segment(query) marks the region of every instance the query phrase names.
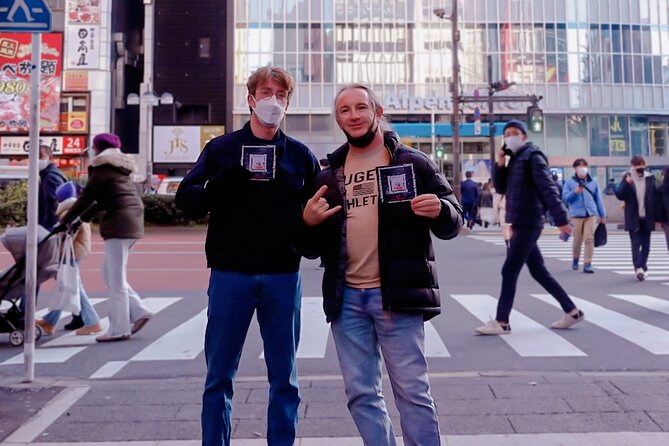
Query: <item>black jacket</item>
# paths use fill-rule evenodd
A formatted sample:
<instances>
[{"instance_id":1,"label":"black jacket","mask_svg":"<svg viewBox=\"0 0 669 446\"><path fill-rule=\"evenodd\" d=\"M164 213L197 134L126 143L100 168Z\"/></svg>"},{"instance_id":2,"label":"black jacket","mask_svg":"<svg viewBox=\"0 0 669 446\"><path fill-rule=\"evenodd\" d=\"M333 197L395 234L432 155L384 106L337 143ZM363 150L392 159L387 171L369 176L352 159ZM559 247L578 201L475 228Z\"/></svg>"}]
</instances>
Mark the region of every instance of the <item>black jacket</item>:
<instances>
[{"instance_id":1,"label":"black jacket","mask_svg":"<svg viewBox=\"0 0 669 446\"><path fill-rule=\"evenodd\" d=\"M493 179L496 192L506 195L506 222L515 225L535 227L543 227L546 210L550 212L556 226L562 226L568 224L568 218L567 211L560 197L561 193L551 177L546 157L539 149L529 142L513 155L505 167L499 167L496 163L493 167Z\"/></svg>"},{"instance_id":2,"label":"black jacket","mask_svg":"<svg viewBox=\"0 0 669 446\"><path fill-rule=\"evenodd\" d=\"M103 239L138 239L144 236L144 208L143 203L138 194L131 175L136 171L136 166L133 156L122 153L118 148L108 148L95 157L90 164L88 180L78 199L63 218L63 223L67 224L88 209L90 205L96 202L96 208L99 212L100 234Z\"/></svg>"},{"instance_id":3,"label":"black jacket","mask_svg":"<svg viewBox=\"0 0 669 446\"><path fill-rule=\"evenodd\" d=\"M386 133L385 144L391 155L391 165L414 164L417 194L434 193L442 200L442 211L435 220L417 216L412 211L409 202L387 204L379 203L379 217L378 238L382 297L384 310L390 311L422 313L425 321L440 313L440 302L435 261L430 232L440 239L450 239L457 235L463 224L463 213L450 185L438 171L436 165L421 152L400 144L392 133ZM328 189L324 197L332 207L342 204L342 209L318 226L306 228L303 233L308 235L301 247L305 256L313 258L321 255L325 268L322 285L326 317L329 322L337 319L341 311L347 261L346 220L347 204L344 180L344 165L349 148L347 143L328 156L330 166L316 177L316 189L327 184Z\"/></svg>"},{"instance_id":4,"label":"black jacket","mask_svg":"<svg viewBox=\"0 0 669 446\"><path fill-rule=\"evenodd\" d=\"M58 219L55 212L58 205L56 194L56 189L67 181L59 169L53 163L49 163L39 174L40 180L39 186L38 211L38 224L50 231L57 225Z\"/></svg>"},{"instance_id":5,"label":"black jacket","mask_svg":"<svg viewBox=\"0 0 669 446\"><path fill-rule=\"evenodd\" d=\"M204 148L197 162L181 183L175 197L176 205L187 214L196 215L210 214L205 247L208 267L220 270L250 273L285 273L298 271L301 257L295 246L296 229L301 218L303 207L313 187L313 180L320 168L317 159L304 144L287 136L279 130L272 141L261 140L253 135L249 122L242 129L213 139ZM276 146L277 167L275 179L268 181L253 181L233 175L234 169L244 170L241 166L241 150L243 145L263 145L272 144ZM226 184L212 196L213 190L204 191L206 181L216 182L224 180Z\"/></svg>"},{"instance_id":6,"label":"black jacket","mask_svg":"<svg viewBox=\"0 0 669 446\"><path fill-rule=\"evenodd\" d=\"M624 212L625 222L625 230L631 232L637 232L640 228L639 205L636 194L636 188L634 183L630 184L625 180L626 174L623 179L616 189L616 196L619 200L623 200L625 204ZM656 198L655 179L654 175L649 175L645 177L646 188L644 198L645 212L644 229L648 231L653 231L655 227L655 202Z\"/></svg>"}]
</instances>

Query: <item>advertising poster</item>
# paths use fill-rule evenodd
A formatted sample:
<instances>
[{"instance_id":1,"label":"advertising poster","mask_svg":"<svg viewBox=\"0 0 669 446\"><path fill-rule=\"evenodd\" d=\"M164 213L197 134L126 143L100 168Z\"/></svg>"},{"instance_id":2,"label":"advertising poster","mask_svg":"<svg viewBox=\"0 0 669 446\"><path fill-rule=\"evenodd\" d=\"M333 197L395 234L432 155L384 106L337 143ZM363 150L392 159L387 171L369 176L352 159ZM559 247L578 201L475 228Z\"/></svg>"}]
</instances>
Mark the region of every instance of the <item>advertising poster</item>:
<instances>
[{"instance_id":1,"label":"advertising poster","mask_svg":"<svg viewBox=\"0 0 669 446\"><path fill-rule=\"evenodd\" d=\"M153 142L154 147L153 160L156 163L191 163L197 160L203 147L215 134L219 130L221 135L224 130L224 126L155 126Z\"/></svg>"},{"instance_id":2,"label":"advertising poster","mask_svg":"<svg viewBox=\"0 0 669 446\"><path fill-rule=\"evenodd\" d=\"M98 69L100 57L100 6L101 0L67 0L67 25L66 29L67 37L67 51L66 68L77 70Z\"/></svg>"},{"instance_id":3,"label":"advertising poster","mask_svg":"<svg viewBox=\"0 0 669 446\"><path fill-rule=\"evenodd\" d=\"M28 132L29 120L31 60L32 55L31 33L0 33L0 132ZM41 132L55 132L59 130L59 116L62 64L62 33L43 33L41 50L40 115Z\"/></svg>"}]
</instances>

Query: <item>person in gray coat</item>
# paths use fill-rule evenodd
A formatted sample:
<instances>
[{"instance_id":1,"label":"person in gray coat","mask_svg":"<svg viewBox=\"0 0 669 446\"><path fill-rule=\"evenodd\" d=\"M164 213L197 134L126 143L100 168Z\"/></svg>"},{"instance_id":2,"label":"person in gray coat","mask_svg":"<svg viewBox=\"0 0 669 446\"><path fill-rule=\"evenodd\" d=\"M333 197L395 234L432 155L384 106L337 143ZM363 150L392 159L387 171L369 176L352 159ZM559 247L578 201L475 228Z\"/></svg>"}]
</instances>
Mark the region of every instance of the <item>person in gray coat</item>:
<instances>
[{"instance_id":1,"label":"person in gray coat","mask_svg":"<svg viewBox=\"0 0 669 446\"><path fill-rule=\"evenodd\" d=\"M107 342L127 340L144 326L152 315L139 296L127 282L127 260L130 252L136 241L144 236L144 207L132 180L132 175L136 170L136 164L133 157L120 151L121 143L119 136L108 133L103 133L96 136L93 141L93 149L96 155L90 162L88 180L79 198L62 220L63 225L67 225L95 202L99 212L100 232L105 244L105 254L103 264L103 277L109 291L108 308L110 325L107 334L95 338L99 342Z\"/></svg>"}]
</instances>

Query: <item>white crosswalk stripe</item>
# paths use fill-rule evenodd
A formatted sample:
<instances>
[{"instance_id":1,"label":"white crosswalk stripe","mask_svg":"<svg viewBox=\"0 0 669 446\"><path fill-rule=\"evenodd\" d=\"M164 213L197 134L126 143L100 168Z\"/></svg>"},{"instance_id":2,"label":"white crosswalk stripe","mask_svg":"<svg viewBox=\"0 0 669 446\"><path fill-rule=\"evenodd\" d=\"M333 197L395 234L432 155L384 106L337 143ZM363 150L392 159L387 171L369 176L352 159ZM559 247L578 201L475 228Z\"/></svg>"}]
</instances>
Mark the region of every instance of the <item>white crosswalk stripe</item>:
<instances>
[{"instance_id":1,"label":"white crosswalk stripe","mask_svg":"<svg viewBox=\"0 0 669 446\"><path fill-rule=\"evenodd\" d=\"M608 243L604 246L595 249L592 265L594 269L606 270L622 275L634 275L629 235L625 233L609 234ZM645 280L665 282L669 280L669 253L664 234L659 232L654 232L651 236L651 245L648 263L648 274ZM544 257L571 262L572 258L572 241L564 242L554 234L545 234L539 239L538 244ZM472 238L504 247L501 235L489 234L469 236ZM583 266L583 259L581 258L580 268Z\"/></svg>"},{"instance_id":2,"label":"white crosswalk stripe","mask_svg":"<svg viewBox=\"0 0 669 446\"><path fill-rule=\"evenodd\" d=\"M510 317L513 335L500 336L506 343L522 357L569 356L587 356L584 352L549 329L527 317L518 311L512 310ZM482 322L487 321L494 312L498 301L490 295L481 295L467 294L465 295L451 295L454 299Z\"/></svg>"},{"instance_id":3,"label":"white crosswalk stripe","mask_svg":"<svg viewBox=\"0 0 669 446\"><path fill-rule=\"evenodd\" d=\"M569 330L572 334L551 329L545 319L537 322L532 316L546 310L546 304L559 309L557 302L548 294L530 294L532 300L520 295L523 311L513 310L511 314L512 334L500 337L502 345L519 358L577 358L592 355L586 328L596 326L608 336L614 336L626 340L645 354L669 356L669 298L644 294L623 294L617 293L595 303L575 296L574 301L586 314L586 320L577 331ZM118 358L100 365L90 378L111 378L129 364L156 361L200 361L203 350L207 307L187 312L188 316L180 317L180 308L174 308L162 319L173 321L174 325L165 328L165 332L154 339L140 338L147 342L140 350L131 350L126 359ZM428 358L460 357L477 352L462 351L461 344L448 345L448 341L454 339L446 330L468 331L474 337L475 324L468 326L459 323L463 315L454 316L453 305L459 306L461 310L473 316L483 323L495 314L497 299L487 294L456 294L444 297L444 306L451 305L451 311L425 324L425 353ZM329 348L330 330L323 313L321 297L304 297L302 304L302 319L301 342L297 354L298 359L316 359L333 358L337 352ZM39 364L60 364L82 354L95 343L95 336L76 336L71 332L55 337L46 337L37 343L35 362ZM182 297L148 297L145 301L158 320L163 317L162 311L180 301ZM22 353L12 349L0 350L0 367L20 364L24 361ZM253 358L263 357L261 352L247 351ZM458 321L449 320L445 323L444 318L458 317ZM652 323L643 319L647 313ZM555 312L556 320L561 313ZM104 318L103 325L109 324ZM625 309L634 316L627 315Z\"/></svg>"}]
</instances>

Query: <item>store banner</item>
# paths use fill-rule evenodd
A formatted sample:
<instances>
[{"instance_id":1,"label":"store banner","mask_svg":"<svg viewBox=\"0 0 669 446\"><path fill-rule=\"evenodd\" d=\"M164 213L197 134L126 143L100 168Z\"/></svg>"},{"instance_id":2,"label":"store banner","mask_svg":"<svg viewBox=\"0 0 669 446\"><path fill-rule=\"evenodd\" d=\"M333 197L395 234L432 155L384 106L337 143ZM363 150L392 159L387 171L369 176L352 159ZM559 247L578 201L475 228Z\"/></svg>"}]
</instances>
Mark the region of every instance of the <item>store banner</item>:
<instances>
[{"instance_id":1,"label":"store banner","mask_svg":"<svg viewBox=\"0 0 669 446\"><path fill-rule=\"evenodd\" d=\"M67 15L69 24L93 24L100 25L100 8L101 0L67 0Z\"/></svg>"},{"instance_id":2,"label":"store banner","mask_svg":"<svg viewBox=\"0 0 669 446\"><path fill-rule=\"evenodd\" d=\"M204 145L213 137L223 134L224 126L154 126L154 145L153 160L154 163L191 163L197 160ZM219 132L218 135L213 134Z\"/></svg>"},{"instance_id":3,"label":"store banner","mask_svg":"<svg viewBox=\"0 0 669 446\"><path fill-rule=\"evenodd\" d=\"M30 83L32 50L31 33L0 33L0 132L29 132ZM41 130L47 132L55 132L59 130L59 118L62 64L62 33L43 33L41 51L40 112L40 122Z\"/></svg>"},{"instance_id":4,"label":"store banner","mask_svg":"<svg viewBox=\"0 0 669 446\"><path fill-rule=\"evenodd\" d=\"M55 156L68 155L81 155L86 147L86 136L44 136L39 139L39 145L48 145ZM27 156L29 152L30 139L29 136L0 136L0 155L22 155Z\"/></svg>"},{"instance_id":5,"label":"store banner","mask_svg":"<svg viewBox=\"0 0 669 446\"><path fill-rule=\"evenodd\" d=\"M66 68L78 70L99 69L100 55L100 25L68 25L66 33L67 51Z\"/></svg>"}]
</instances>

